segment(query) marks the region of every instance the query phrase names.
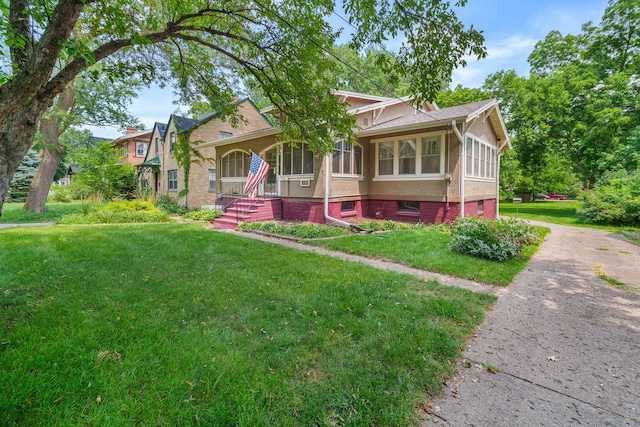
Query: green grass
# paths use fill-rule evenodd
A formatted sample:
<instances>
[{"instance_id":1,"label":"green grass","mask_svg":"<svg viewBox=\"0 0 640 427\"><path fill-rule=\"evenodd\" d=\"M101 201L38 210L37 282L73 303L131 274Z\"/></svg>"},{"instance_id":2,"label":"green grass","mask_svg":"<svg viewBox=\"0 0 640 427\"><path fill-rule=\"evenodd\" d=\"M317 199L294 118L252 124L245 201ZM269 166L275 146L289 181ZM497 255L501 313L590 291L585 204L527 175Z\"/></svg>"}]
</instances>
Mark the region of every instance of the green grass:
<instances>
[{"instance_id":1,"label":"green grass","mask_svg":"<svg viewBox=\"0 0 640 427\"><path fill-rule=\"evenodd\" d=\"M388 260L408 266L486 283L507 286L520 271L525 268L530 258L537 250L537 246L528 246L521 252L517 258L506 261L495 261L478 258L449 251L447 245L451 238L450 233L444 232L442 227L422 227L408 230L394 231L382 234L355 235L327 241L309 243L329 249L370 257L374 257ZM546 235L548 228L542 232Z\"/></svg>"},{"instance_id":2,"label":"green grass","mask_svg":"<svg viewBox=\"0 0 640 427\"><path fill-rule=\"evenodd\" d=\"M0 240L0 425L237 425L244 426L377 425L402 426L418 424L418 407L441 389L444 376L452 374L460 348L496 297L442 286L403 275L227 234L203 230L201 225L154 224L150 225L64 226L2 230Z\"/></svg>"},{"instance_id":3,"label":"green grass","mask_svg":"<svg viewBox=\"0 0 640 427\"><path fill-rule=\"evenodd\" d=\"M523 203L519 204L500 202L500 214L508 216L562 225L575 226L608 230L622 235L626 238L637 243L640 243L638 236L640 232L640 228L624 226L622 227L588 224L580 223L576 216L576 211L582 206L582 202L574 201L538 201L530 203Z\"/></svg>"},{"instance_id":4,"label":"green grass","mask_svg":"<svg viewBox=\"0 0 640 427\"><path fill-rule=\"evenodd\" d=\"M500 202L500 215L563 225L577 225L584 226L584 224L579 223L576 217L576 211L582 206L582 202L574 201L538 201L527 203L517 203L519 204Z\"/></svg>"},{"instance_id":5,"label":"green grass","mask_svg":"<svg viewBox=\"0 0 640 427\"><path fill-rule=\"evenodd\" d=\"M46 203L45 212L41 214L23 211L23 203L5 203L3 207L2 216L0 216L0 223L26 223L49 222L57 222L62 216L80 211L82 205L82 201L75 201L68 203Z\"/></svg>"}]
</instances>

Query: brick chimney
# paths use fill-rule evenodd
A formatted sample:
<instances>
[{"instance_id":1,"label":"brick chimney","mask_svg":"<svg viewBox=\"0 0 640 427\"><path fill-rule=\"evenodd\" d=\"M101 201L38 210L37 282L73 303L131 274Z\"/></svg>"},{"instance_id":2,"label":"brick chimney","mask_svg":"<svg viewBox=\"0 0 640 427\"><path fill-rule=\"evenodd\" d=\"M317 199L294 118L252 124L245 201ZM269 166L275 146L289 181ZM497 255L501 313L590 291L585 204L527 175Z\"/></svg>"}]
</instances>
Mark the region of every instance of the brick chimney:
<instances>
[{"instance_id":1,"label":"brick chimney","mask_svg":"<svg viewBox=\"0 0 640 427\"><path fill-rule=\"evenodd\" d=\"M127 127L126 134L134 134L138 132L140 131L137 128L133 127Z\"/></svg>"}]
</instances>

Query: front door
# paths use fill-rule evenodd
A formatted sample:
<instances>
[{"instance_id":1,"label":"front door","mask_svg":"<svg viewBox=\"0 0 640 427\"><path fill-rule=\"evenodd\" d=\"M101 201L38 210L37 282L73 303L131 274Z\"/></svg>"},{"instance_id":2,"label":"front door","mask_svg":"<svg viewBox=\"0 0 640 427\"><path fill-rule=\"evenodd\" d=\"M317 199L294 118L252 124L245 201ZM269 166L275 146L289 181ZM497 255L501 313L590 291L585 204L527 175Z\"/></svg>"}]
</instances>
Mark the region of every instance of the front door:
<instances>
[{"instance_id":1,"label":"front door","mask_svg":"<svg viewBox=\"0 0 640 427\"><path fill-rule=\"evenodd\" d=\"M263 182L263 195L266 196L276 197L279 196L279 175L277 174L278 166L278 156L277 145L268 150L264 154L264 160L268 162L270 167L267 175Z\"/></svg>"}]
</instances>

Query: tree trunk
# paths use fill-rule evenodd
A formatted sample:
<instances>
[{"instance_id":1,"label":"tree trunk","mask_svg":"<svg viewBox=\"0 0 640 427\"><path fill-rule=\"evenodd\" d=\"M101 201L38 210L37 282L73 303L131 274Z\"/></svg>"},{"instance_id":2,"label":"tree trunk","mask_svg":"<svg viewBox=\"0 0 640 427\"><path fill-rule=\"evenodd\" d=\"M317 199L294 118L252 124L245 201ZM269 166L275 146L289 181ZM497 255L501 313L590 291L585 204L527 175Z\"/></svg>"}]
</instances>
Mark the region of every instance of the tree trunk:
<instances>
[{"instance_id":1,"label":"tree trunk","mask_svg":"<svg viewBox=\"0 0 640 427\"><path fill-rule=\"evenodd\" d=\"M39 119L48 106L47 104L37 100L33 100L22 109L0 116L0 214L9 189L10 182L18 167L31 146L37 129Z\"/></svg>"},{"instance_id":2,"label":"tree trunk","mask_svg":"<svg viewBox=\"0 0 640 427\"><path fill-rule=\"evenodd\" d=\"M53 179L62 158L65 148L58 144L57 150L52 150L48 148L43 149L43 159L39 165L35 176L30 186L28 194L22 210L38 213L43 213Z\"/></svg>"},{"instance_id":3,"label":"tree trunk","mask_svg":"<svg viewBox=\"0 0 640 427\"><path fill-rule=\"evenodd\" d=\"M55 174L60 163L65 150L63 146L59 143L59 135L67 128L60 126L58 118L60 112L68 112L73 106L75 100L74 81L68 84L60 95L54 109L42 118L40 122L40 132L44 136L46 141L43 149L43 158L39 166L32 182L24 205L22 210L38 213L44 213L46 202Z\"/></svg>"}]
</instances>

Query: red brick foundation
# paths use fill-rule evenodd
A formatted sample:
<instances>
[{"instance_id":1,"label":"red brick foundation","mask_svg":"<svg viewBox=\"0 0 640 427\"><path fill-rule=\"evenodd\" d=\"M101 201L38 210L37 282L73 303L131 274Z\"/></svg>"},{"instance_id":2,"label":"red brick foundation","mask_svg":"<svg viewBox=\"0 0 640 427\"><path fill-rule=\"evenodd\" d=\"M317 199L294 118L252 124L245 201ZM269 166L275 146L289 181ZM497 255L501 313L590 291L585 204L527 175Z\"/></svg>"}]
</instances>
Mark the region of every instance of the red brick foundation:
<instances>
[{"instance_id":1,"label":"red brick foundation","mask_svg":"<svg viewBox=\"0 0 640 427\"><path fill-rule=\"evenodd\" d=\"M359 200L354 203L354 210L342 211L340 202L329 203L329 215L334 218L347 220L364 218L383 219L414 223L419 222L428 223L451 222L459 215L460 203L430 202L420 202L420 209L415 211L401 210L396 200ZM323 207L323 202L294 201L282 199L282 217L286 220L325 223ZM496 199L482 201L483 210L478 212L478 201L465 202L465 216L476 215L491 218L496 218Z\"/></svg>"}]
</instances>

